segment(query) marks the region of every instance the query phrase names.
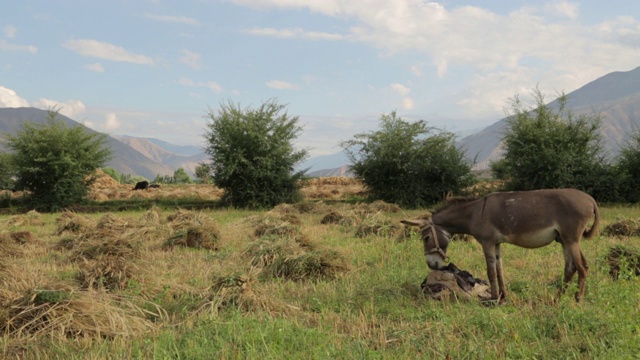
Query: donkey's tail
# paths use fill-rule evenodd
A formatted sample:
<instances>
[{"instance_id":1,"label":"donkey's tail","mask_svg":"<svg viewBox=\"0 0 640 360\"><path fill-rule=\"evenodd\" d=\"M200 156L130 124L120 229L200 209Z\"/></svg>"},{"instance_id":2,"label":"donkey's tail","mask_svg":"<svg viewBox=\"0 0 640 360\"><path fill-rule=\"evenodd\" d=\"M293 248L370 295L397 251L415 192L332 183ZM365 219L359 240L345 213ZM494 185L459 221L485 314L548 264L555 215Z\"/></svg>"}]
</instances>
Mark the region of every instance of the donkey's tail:
<instances>
[{"instance_id":1,"label":"donkey's tail","mask_svg":"<svg viewBox=\"0 0 640 360\"><path fill-rule=\"evenodd\" d=\"M598 231L598 229L600 221L600 214L599 209L597 205L594 200L594 221L590 229L583 232L583 236L588 239L594 236Z\"/></svg>"}]
</instances>

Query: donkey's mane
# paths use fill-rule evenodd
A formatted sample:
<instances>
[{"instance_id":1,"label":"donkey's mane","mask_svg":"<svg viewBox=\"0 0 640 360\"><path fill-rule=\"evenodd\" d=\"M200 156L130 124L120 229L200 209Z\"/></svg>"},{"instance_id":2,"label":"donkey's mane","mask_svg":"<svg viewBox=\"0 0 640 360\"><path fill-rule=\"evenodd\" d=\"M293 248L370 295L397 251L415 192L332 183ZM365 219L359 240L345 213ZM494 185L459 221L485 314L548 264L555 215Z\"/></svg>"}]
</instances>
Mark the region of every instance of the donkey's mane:
<instances>
[{"instance_id":1,"label":"donkey's mane","mask_svg":"<svg viewBox=\"0 0 640 360\"><path fill-rule=\"evenodd\" d=\"M445 200L445 202L433 211L434 214L453 206L464 203L467 203L478 199L477 197L471 196L455 196L449 198Z\"/></svg>"}]
</instances>

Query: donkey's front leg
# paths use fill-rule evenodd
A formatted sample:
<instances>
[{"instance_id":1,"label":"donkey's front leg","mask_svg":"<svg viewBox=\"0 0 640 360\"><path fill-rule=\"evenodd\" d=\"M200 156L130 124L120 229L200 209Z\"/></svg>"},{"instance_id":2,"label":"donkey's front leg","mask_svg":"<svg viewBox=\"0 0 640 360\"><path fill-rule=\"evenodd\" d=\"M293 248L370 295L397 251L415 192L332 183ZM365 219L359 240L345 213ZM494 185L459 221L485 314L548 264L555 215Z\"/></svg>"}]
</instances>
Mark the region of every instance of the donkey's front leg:
<instances>
[{"instance_id":1,"label":"donkey's front leg","mask_svg":"<svg viewBox=\"0 0 640 360\"><path fill-rule=\"evenodd\" d=\"M496 246L492 244L484 245L483 243L483 249L486 261L487 267L487 274L491 289L491 300L500 300L500 296L498 283L497 279L496 258Z\"/></svg>"},{"instance_id":2,"label":"donkey's front leg","mask_svg":"<svg viewBox=\"0 0 640 360\"><path fill-rule=\"evenodd\" d=\"M507 295L506 287L504 282L503 275L502 259L500 249L500 242L495 246L496 252L496 267L497 279L499 287L500 295L500 300L503 301L506 299Z\"/></svg>"}]
</instances>

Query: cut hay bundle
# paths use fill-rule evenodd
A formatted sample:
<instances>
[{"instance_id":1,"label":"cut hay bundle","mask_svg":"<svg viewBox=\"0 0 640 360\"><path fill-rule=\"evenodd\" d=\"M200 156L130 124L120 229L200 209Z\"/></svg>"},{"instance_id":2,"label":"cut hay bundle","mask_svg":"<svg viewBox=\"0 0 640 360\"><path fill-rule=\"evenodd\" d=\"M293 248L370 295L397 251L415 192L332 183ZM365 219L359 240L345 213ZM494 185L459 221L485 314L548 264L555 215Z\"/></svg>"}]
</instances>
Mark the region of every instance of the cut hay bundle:
<instances>
[{"instance_id":1,"label":"cut hay bundle","mask_svg":"<svg viewBox=\"0 0 640 360\"><path fill-rule=\"evenodd\" d=\"M369 208L372 213L383 212L385 212L396 213L401 211L401 209L398 205L394 204L387 203L381 200L377 200L379 201L375 201L368 205Z\"/></svg>"},{"instance_id":2,"label":"cut hay bundle","mask_svg":"<svg viewBox=\"0 0 640 360\"><path fill-rule=\"evenodd\" d=\"M127 287L129 280L133 278L133 274L138 272L134 264L129 260L121 257L111 256L101 256L94 260L84 261L80 268L78 279L82 288L87 289L123 290Z\"/></svg>"},{"instance_id":3,"label":"cut hay bundle","mask_svg":"<svg viewBox=\"0 0 640 360\"><path fill-rule=\"evenodd\" d=\"M23 251L9 233L0 234L0 256L12 256L14 257L23 255Z\"/></svg>"},{"instance_id":4,"label":"cut hay bundle","mask_svg":"<svg viewBox=\"0 0 640 360\"><path fill-rule=\"evenodd\" d=\"M357 225L360 220L358 216L352 210L346 213L340 212L336 210L332 210L321 219L321 224L336 224L344 226L353 226Z\"/></svg>"},{"instance_id":5,"label":"cut hay bundle","mask_svg":"<svg viewBox=\"0 0 640 360\"><path fill-rule=\"evenodd\" d=\"M9 235L12 240L16 243L22 245L32 243L34 243L36 240L32 233L28 231L17 231L15 232L11 232Z\"/></svg>"},{"instance_id":6,"label":"cut hay bundle","mask_svg":"<svg viewBox=\"0 0 640 360\"><path fill-rule=\"evenodd\" d=\"M131 241L121 238L108 238L104 239L100 237L92 238L83 238L75 247L71 258L77 260L86 260L97 259L104 256L120 257L126 259L134 259L139 257L141 252L141 246L139 241Z\"/></svg>"},{"instance_id":7,"label":"cut hay bundle","mask_svg":"<svg viewBox=\"0 0 640 360\"><path fill-rule=\"evenodd\" d=\"M175 231L168 237L163 246L166 250L178 246L197 248L201 248L213 250L217 250L220 238L220 231L216 221L202 212L196 213L190 211L180 210L167 218L170 222L169 226Z\"/></svg>"},{"instance_id":8,"label":"cut hay bundle","mask_svg":"<svg viewBox=\"0 0 640 360\"><path fill-rule=\"evenodd\" d=\"M278 258L290 256L303 251L297 242L293 241L289 238L263 237L249 244L246 250L243 251L243 255L249 258L252 266L261 268L269 266Z\"/></svg>"},{"instance_id":9,"label":"cut hay bundle","mask_svg":"<svg viewBox=\"0 0 640 360\"><path fill-rule=\"evenodd\" d=\"M87 218L76 214L70 211L65 211L56 219L57 229L55 235L61 235L67 233L77 234L89 231L95 227L94 222Z\"/></svg>"},{"instance_id":10,"label":"cut hay bundle","mask_svg":"<svg viewBox=\"0 0 640 360\"><path fill-rule=\"evenodd\" d=\"M210 308L215 311L218 311L227 308L235 308L244 311L267 310L274 308L275 303L259 289L255 280L252 276L248 276L236 274L228 274L230 275L219 276L214 278L211 290L211 295L208 301L203 308Z\"/></svg>"},{"instance_id":11,"label":"cut hay bundle","mask_svg":"<svg viewBox=\"0 0 640 360\"><path fill-rule=\"evenodd\" d=\"M640 221L631 219L624 219L608 225L603 228L602 234L605 236L640 236Z\"/></svg>"},{"instance_id":12,"label":"cut hay bundle","mask_svg":"<svg viewBox=\"0 0 640 360\"><path fill-rule=\"evenodd\" d=\"M301 234L299 225L302 221L297 216L289 214L281 215L278 216L272 213L267 213L266 215L259 217L254 221L255 225L255 237L269 236L294 237Z\"/></svg>"},{"instance_id":13,"label":"cut hay bundle","mask_svg":"<svg viewBox=\"0 0 640 360\"><path fill-rule=\"evenodd\" d=\"M357 237L363 238L371 235L381 237L392 238L398 236L403 230L401 226L380 214L375 214L375 215L366 217L357 227L355 235Z\"/></svg>"},{"instance_id":14,"label":"cut hay bundle","mask_svg":"<svg viewBox=\"0 0 640 360\"><path fill-rule=\"evenodd\" d=\"M160 217L159 212L157 207L153 206L152 208L148 210L141 216L140 221L142 224L146 224L155 225L160 224Z\"/></svg>"},{"instance_id":15,"label":"cut hay bundle","mask_svg":"<svg viewBox=\"0 0 640 360\"><path fill-rule=\"evenodd\" d=\"M11 216L7 221L8 226L17 226L15 227L24 226L40 226L45 224L40 213L34 210L32 210L22 215L17 215Z\"/></svg>"},{"instance_id":16,"label":"cut hay bundle","mask_svg":"<svg viewBox=\"0 0 640 360\"><path fill-rule=\"evenodd\" d=\"M100 218L95 228L102 231L112 231L118 233L124 232L129 225L127 221L120 217L118 217L111 213L107 213Z\"/></svg>"},{"instance_id":17,"label":"cut hay bundle","mask_svg":"<svg viewBox=\"0 0 640 360\"><path fill-rule=\"evenodd\" d=\"M144 318L149 312L124 299L115 297L104 292L86 291L75 291L67 286L59 285L29 291L23 296L4 304L6 310L0 313L0 330L5 336L16 337L49 337L72 338L113 338L117 336L137 336L145 334L154 329L154 325ZM160 310L157 315L162 316Z\"/></svg>"},{"instance_id":18,"label":"cut hay bundle","mask_svg":"<svg viewBox=\"0 0 640 360\"><path fill-rule=\"evenodd\" d=\"M615 281L621 276L628 278L632 276L640 276L640 250L622 245L618 245L611 247L606 255L605 259L610 268L609 274Z\"/></svg>"},{"instance_id":19,"label":"cut hay bundle","mask_svg":"<svg viewBox=\"0 0 640 360\"><path fill-rule=\"evenodd\" d=\"M334 279L340 274L346 272L349 268L345 259L341 254L334 250L320 249L289 256L282 256L276 257L272 263L263 269L262 274L268 276L282 278L294 281L326 279Z\"/></svg>"},{"instance_id":20,"label":"cut hay bundle","mask_svg":"<svg viewBox=\"0 0 640 360\"><path fill-rule=\"evenodd\" d=\"M163 246L166 249L170 249L177 246L212 250L214 251L218 249L220 235L216 225L209 224L211 225L191 226L177 231L166 240Z\"/></svg>"}]
</instances>

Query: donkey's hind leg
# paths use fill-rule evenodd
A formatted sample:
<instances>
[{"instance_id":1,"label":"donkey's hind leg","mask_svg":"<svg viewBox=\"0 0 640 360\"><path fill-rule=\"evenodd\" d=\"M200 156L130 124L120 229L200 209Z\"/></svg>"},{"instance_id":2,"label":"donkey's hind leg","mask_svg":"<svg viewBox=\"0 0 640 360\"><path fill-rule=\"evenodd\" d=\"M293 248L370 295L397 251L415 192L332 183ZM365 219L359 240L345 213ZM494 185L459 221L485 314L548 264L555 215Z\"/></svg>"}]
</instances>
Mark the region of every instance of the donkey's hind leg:
<instances>
[{"instance_id":1,"label":"donkey's hind leg","mask_svg":"<svg viewBox=\"0 0 640 360\"><path fill-rule=\"evenodd\" d=\"M577 270L578 274L578 281L579 291L575 294L575 298L578 303L584 295L585 289L585 282L588 268L583 254L581 251L577 242L569 244L563 244L563 252L565 260L564 275L563 283L559 291L558 296L562 295Z\"/></svg>"}]
</instances>

